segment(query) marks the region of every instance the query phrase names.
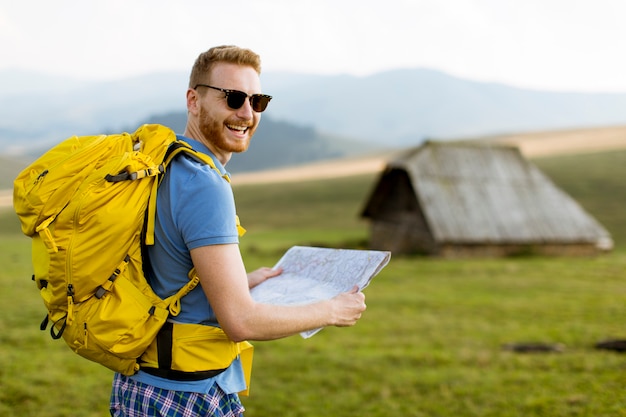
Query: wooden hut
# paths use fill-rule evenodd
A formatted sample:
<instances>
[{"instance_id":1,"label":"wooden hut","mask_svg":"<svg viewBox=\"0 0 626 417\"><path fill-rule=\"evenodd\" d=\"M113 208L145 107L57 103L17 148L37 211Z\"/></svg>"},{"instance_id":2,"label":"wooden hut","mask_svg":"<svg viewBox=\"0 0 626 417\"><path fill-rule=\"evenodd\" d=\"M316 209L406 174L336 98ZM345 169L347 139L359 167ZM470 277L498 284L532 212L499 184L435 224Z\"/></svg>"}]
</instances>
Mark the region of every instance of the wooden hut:
<instances>
[{"instance_id":1,"label":"wooden hut","mask_svg":"<svg viewBox=\"0 0 626 417\"><path fill-rule=\"evenodd\" d=\"M613 244L610 234L574 200L560 189L535 166L525 159L516 147L465 142L427 142L421 146L409 150L388 163L364 208L362 215L371 220L371 249L389 250L395 253L423 253L448 257L465 256L501 256L527 252L560 255L587 255L612 249Z\"/></svg>"}]
</instances>

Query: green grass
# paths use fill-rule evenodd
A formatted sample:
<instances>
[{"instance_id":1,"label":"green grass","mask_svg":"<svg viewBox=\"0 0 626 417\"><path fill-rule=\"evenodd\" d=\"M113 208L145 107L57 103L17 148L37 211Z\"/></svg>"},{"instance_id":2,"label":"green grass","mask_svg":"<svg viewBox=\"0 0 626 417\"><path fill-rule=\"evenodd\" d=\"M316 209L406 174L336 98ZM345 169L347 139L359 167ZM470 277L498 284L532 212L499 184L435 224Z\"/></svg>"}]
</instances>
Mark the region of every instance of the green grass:
<instances>
[{"instance_id":1,"label":"green grass","mask_svg":"<svg viewBox=\"0 0 626 417\"><path fill-rule=\"evenodd\" d=\"M622 396L622 386L625 381L623 356L594 351L593 343L606 337L622 336L625 293L622 274L626 257L622 255L590 260L520 259L454 262L428 259L395 259L366 290L369 309L361 323L350 329L326 329L311 340L287 339L258 346L254 394L246 403L251 415L281 415L304 416L329 412L336 416L533 416L612 415L626 404ZM516 354L500 349L503 344L522 341L563 343L567 349L561 354Z\"/></svg>"},{"instance_id":2,"label":"green grass","mask_svg":"<svg viewBox=\"0 0 626 417\"><path fill-rule=\"evenodd\" d=\"M539 161L543 169L613 232L618 247L612 254L585 258L520 257L501 259L446 260L422 257L395 257L366 290L368 310L355 328L328 328L306 341L297 336L277 341L257 343L251 396L243 399L248 416L390 416L586 416L593 417L626 415L626 397L622 394L626 379L626 356L594 349L593 344L607 338L626 338L626 287L623 276L626 269L626 218L622 196L626 165L623 158L606 165L599 154ZM74 355L61 341L55 341L37 328L45 312L31 279L29 240L21 236L14 214L0 211L0 304L3 308L0 325L0 415L50 417L106 417L111 372ZM294 184L235 187L240 215L249 232L240 243L248 269L274 264L285 249L296 244L362 247L367 238L367 224L357 217L376 179L372 175L345 179ZM562 353L520 354L501 349L503 345L516 342L560 343L566 347ZM607 158L625 157L612 153Z\"/></svg>"},{"instance_id":3,"label":"green grass","mask_svg":"<svg viewBox=\"0 0 626 417\"><path fill-rule=\"evenodd\" d=\"M0 322L0 405L0 416L105 416L107 382L111 374L105 368L89 363L71 352L63 342L50 340L49 334L39 331L39 324L45 316L45 310L31 279L29 241L26 237L5 235L0 241L0 300L3 312Z\"/></svg>"}]
</instances>

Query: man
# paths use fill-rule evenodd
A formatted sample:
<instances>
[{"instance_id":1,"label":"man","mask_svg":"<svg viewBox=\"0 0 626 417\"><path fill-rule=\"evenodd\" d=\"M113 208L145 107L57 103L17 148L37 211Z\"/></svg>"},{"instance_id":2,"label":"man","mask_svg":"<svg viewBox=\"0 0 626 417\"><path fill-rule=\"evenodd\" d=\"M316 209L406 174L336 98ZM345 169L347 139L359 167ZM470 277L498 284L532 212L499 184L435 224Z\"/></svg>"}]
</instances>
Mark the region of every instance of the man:
<instances>
[{"instance_id":1,"label":"man","mask_svg":"<svg viewBox=\"0 0 626 417\"><path fill-rule=\"evenodd\" d=\"M356 289L329 300L302 306L277 306L257 303L250 297L250 288L281 273L264 267L247 275L238 246L238 221L231 187L224 167L234 153L246 150L271 97L261 93L259 56L252 51L232 46L223 46L210 49L198 57L192 70L187 95L188 120L183 139L196 150L210 156L215 162L217 171L184 154L174 160L159 187L155 228L155 245L148 248L149 278L156 293L163 297L170 295L187 282L189 271L194 267L200 279L200 285L182 299L181 310L166 341L173 345L171 352L175 352L178 340L175 334L182 328L211 334L194 347L198 353L189 358L200 361L216 357L225 364L212 367L199 365L188 371L162 369L161 333L157 339L158 355L145 354L145 364L153 364L143 368L134 376L115 375L111 399L111 415L116 416L240 416L244 410L237 393L247 389L239 343L248 340L271 340L326 326L350 326L355 324L365 309L364 295Z\"/></svg>"}]
</instances>

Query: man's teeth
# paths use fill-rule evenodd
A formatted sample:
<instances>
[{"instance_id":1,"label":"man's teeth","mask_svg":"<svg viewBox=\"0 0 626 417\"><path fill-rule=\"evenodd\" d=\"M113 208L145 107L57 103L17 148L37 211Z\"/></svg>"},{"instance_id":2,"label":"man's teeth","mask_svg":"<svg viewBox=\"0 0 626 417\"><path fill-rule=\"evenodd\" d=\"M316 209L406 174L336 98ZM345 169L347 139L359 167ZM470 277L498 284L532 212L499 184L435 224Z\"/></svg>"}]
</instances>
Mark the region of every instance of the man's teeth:
<instances>
[{"instance_id":1,"label":"man's teeth","mask_svg":"<svg viewBox=\"0 0 626 417\"><path fill-rule=\"evenodd\" d=\"M227 125L228 128L232 130L235 130L243 132L247 130L248 127L246 126L241 126Z\"/></svg>"}]
</instances>

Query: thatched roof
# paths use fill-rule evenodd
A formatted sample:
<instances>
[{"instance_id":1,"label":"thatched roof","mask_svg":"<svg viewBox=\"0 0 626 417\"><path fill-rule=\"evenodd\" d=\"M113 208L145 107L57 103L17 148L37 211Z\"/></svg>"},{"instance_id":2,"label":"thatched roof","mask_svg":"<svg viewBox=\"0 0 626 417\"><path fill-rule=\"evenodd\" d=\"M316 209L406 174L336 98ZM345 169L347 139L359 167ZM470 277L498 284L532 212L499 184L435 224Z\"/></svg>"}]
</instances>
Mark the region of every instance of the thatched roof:
<instances>
[{"instance_id":1,"label":"thatched roof","mask_svg":"<svg viewBox=\"0 0 626 417\"><path fill-rule=\"evenodd\" d=\"M532 244L545 243L591 243L612 247L611 235L574 200L561 190L534 165L525 159L516 147L465 143L428 142L421 146L410 150L389 162L381 181L392 172L400 170L406 171L422 214L435 241L471 244L478 243ZM364 212L365 217L376 218L376 211L381 209L380 199L373 195Z\"/></svg>"}]
</instances>

